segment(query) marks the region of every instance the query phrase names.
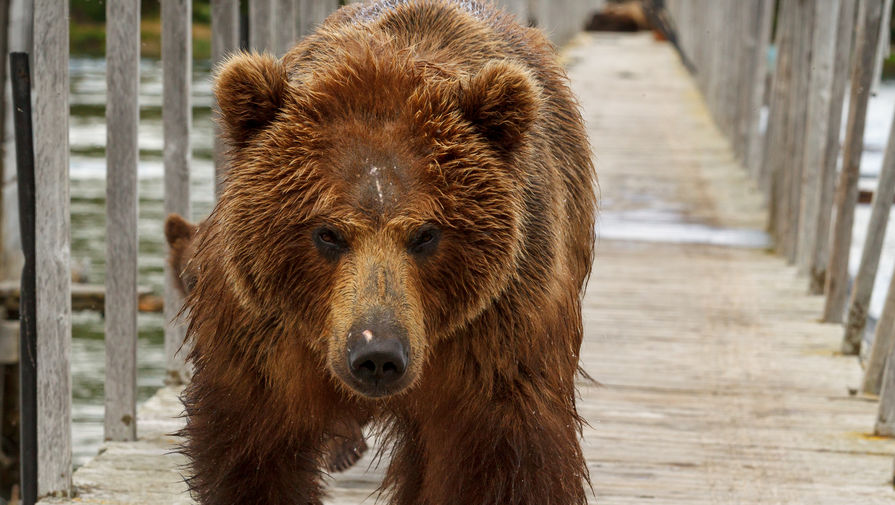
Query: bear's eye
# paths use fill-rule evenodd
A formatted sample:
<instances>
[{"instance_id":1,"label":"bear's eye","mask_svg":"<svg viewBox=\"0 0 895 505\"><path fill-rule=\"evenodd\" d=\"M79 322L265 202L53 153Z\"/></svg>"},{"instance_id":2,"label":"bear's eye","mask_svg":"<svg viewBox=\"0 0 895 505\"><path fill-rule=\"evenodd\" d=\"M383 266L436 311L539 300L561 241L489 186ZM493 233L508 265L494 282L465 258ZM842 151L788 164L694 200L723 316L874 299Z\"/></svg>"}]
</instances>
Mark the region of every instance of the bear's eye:
<instances>
[{"instance_id":1,"label":"bear's eye","mask_svg":"<svg viewBox=\"0 0 895 505\"><path fill-rule=\"evenodd\" d=\"M339 232L331 228L325 227L319 227L313 233L313 241L319 252L328 259L335 260L343 252L348 248L347 243Z\"/></svg>"},{"instance_id":2,"label":"bear's eye","mask_svg":"<svg viewBox=\"0 0 895 505\"><path fill-rule=\"evenodd\" d=\"M414 255L423 256L429 255L435 251L441 238L441 231L433 225L427 224L418 229L411 237L408 246L409 251Z\"/></svg>"}]
</instances>

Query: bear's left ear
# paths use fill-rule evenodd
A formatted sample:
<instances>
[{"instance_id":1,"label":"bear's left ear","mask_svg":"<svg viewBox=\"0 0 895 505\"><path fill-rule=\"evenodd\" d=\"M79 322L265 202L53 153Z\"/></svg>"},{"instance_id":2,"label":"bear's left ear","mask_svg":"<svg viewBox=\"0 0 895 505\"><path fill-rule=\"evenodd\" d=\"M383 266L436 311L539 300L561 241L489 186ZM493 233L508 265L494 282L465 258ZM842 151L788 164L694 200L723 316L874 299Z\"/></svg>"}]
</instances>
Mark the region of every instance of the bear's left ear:
<instances>
[{"instance_id":1,"label":"bear's left ear","mask_svg":"<svg viewBox=\"0 0 895 505\"><path fill-rule=\"evenodd\" d=\"M234 147L238 147L247 144L253 136L269 124L284 105L288 87L288 79L284 66L274 57L268 54L246 53L237 53L229 58L219 69L214 88L214 92L220 111L221 123L226 137Z\"/></svg>"},{"instance_id":2,"label":"bear's left ear","mask_svg":"<svg viewBox=\"0 0 895 505\"><path fill-rule=\"evenodd\" d=\"M517 147L537 117L539 102L539 88L534 79L526 69L517 63L505 60L495 60L487 63L476 75L460 85L460 104L463 115L471 122L478 127L484 136L506 151L512 151Z\"/></svg>"}]
</instances>

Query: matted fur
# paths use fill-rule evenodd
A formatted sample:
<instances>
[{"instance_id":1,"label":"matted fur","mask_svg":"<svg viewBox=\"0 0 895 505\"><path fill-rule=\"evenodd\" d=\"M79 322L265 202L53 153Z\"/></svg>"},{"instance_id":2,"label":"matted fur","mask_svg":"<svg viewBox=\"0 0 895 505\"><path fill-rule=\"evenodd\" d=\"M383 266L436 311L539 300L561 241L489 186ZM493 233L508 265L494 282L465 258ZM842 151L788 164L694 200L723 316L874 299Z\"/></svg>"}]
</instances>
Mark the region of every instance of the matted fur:
<instances>
[{"instance_id":1,"label":"matted fur","mask_svg":"<svg viewBox=\"0 0 895 505\"><path fill-rule=\"evenodd\" d=\"M395 505L584 505L587 472L578 440L581 423L575 408L575 378L582 335L579 295L591 265L594 235L595 177L582 121L553 48L538 30L524 28L486 3L439 0L391 0L342 8L280 61L257 54L236 54L219 69L215 87L224 135L231 147L229 169L219 202L196 236L197 282L187 300L195 377L183 395L188 417L184 450L191 462L190 486L201 504L319 504L321 449L345 422L377 422L394 450L383 488ZM409 338L407 382L384 399L367 398L346 381L345 346L349 327L362 312L384 309ZM431 256L413 257L406 244L420 226L437 226L443 236ZM311 234L323 225L343 234L348 249L336 259L319 253Z\"/></svg>"}]
</instances>

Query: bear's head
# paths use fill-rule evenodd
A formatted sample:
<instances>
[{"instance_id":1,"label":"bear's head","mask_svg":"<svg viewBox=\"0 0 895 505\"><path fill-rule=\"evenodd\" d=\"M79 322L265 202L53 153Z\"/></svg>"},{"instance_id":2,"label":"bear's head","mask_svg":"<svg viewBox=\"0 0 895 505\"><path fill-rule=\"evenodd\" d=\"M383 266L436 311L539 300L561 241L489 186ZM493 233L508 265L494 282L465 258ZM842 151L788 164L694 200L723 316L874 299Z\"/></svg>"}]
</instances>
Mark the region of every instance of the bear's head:
<instances>
[{"instance_id":1,"label":"bear's head","mask_svg":"<svg viewBox=\"0 0 895 505\"><path fill-rule=\"evenodd\" d=\"M477 72L462 72L451 66L423 61L383 40L379 43L345 44L311 64L254 54L236 54L220 68L215 87L223 134L230 147L230 162L224 190L208 224L207 257L215 257L238 303L251 313L274 315L283 334L241 337L274 339L259 345L276 352L305 345L347 390L371 398L390 396L415 384L438 342L452 337L486 310L508 285L521 258L524 175L519 161L533 155L529 137L538 113L540 94L536 81L521 64L507 60L488 61Z\"/></svg>"}]
</instances>

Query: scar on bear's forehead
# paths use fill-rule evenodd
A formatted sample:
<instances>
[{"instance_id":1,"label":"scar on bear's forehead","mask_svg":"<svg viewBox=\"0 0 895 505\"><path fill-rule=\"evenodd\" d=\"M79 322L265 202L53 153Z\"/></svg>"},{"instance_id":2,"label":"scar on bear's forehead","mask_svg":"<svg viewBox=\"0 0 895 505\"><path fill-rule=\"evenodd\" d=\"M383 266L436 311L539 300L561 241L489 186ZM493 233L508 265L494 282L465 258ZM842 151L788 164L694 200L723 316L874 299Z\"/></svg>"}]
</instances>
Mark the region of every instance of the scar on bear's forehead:
<instances>
[{"instance_id":1,"label":"scar on bear's forehead","mask_svg":"<svg viewBox=\"0 0 895 505\"><path fill-rule=\"evenodd\" d=\"M382 213L396 206L406 194L407 189L405 181L406 175L404 171L397 162L392 161L365 159L356 166L355 192L358 206L365 210Z\"/></svg>"}]
</instances>

